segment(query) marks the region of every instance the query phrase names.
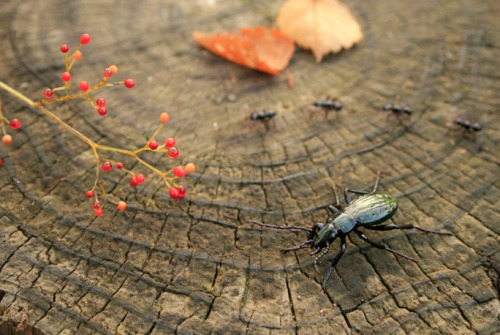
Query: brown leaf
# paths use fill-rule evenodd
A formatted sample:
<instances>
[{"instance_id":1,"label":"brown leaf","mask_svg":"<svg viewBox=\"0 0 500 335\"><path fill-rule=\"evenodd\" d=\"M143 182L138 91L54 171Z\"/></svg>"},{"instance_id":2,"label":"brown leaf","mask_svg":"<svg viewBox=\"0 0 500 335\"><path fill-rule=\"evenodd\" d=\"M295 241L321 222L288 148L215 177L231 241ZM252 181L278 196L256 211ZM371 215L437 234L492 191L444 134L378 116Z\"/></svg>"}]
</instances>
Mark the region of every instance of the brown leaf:
<instances>
[{"instance_id":1,"label":"brown leaf","mask_svg":"<svg viewBox=\"0 0 500 335\"><path fill-rule=\"evenodd\" d=\"M264 72L276 75L287 66L292 56L295 47L293 41L285 35L275 29L269 29L259 26L255 28L247 28L241 29L240 33L222 33L209 35L202 32L193 31L193 36L196 42L201 46L224 58L241 65Z\"/></svg>"},{"instance_id":2,"label":"brown leaf","mask_svg":"<svg viewBox=\"0 0 500 335\"><path fill-rule=\"evenodd\" d=\"M312 49L314 56L319 63L323 57L330 52L337 53L343 48L348 49L362 40L363 36L359 25L346 5L337 0L288 0L281 8L277 20L277 25L280 30L291 38L300 46L306 49Z\"/></svg>"}]
</instances>

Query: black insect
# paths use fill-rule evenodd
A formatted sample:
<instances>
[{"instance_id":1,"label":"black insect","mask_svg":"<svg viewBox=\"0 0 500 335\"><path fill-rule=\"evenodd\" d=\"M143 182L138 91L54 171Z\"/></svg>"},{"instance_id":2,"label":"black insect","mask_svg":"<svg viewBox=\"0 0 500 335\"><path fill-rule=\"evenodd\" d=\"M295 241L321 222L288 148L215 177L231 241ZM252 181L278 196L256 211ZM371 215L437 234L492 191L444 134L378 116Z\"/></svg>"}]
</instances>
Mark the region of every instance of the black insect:
<instances>
[{"instance_id":1,"label":"black insect","mask_svg":"<svg viewBox=\"0 0 500 335\"><path fill-rule=\"evenodd\" d=\"M467 120L465 120L461 118L458 118L453 121L453 124L459 126L462 130L464 134L467 133L473 133L481 131L483 127L478 123L473 123Z\"/></svg>"},{"instance_id":2,"label":"black insect","mask_svg":"<svg viewBox=\"0 0 500 335\"><path fill-rule=\"evenodd\" d=\"M270 130L269 123L272 119L274 123L273 117L274 118L276 116L276 112L272 110L267 111L263 109L263 110L259 112L255 111L250 114L250 120L256 122L258 121L263 123L267 131L269 131Z\"/></svg>"},{"instance_id":3,"label":"black insect","mask_svg":"<svg viewBox=\"0 0 500 335\"><path fill-rule=\"evenodd\" d=\"M325 101L319 100L314 102L314 106L324 108L322 109L329 110L334 110L338 111L342 110L343 107L341 103L337 101Z\"/></svg>"},{"instance_id":4,"label":"black insect","mask_svg":"<svg viewBox=\"0 0 500 335\"><path fill-rule=\"evenodd\" d=\"M394 116L397 118L400 125L403 123L403 119L411 116L413 112L412 109L408 108L409 107L402 106L397 103L398 104L387 104L381 107L381 111L386 114L386 118L391 117L389 116Z\"/></svg>"},{"instance_id":5,"label":"black insect","mask_svg":"<svg viewBox=\"0 0 500 335\"><path fill-rule=\"evenodd\" d=\"M410 108L401 106L397 104L394 105L390 104L385 104L387 105L382 106L382 111L386 112L390 112L396 115L403 115L405 114L410 115L414 112Z\"/></svg>"},{"instance_id":6,"label":"black insect","mask_svg":"<svg viewBox=\"0 0 500 335\"><path fill-rule=\"evenodd\" d=\"M432 233L444 235L452 235L452 233L432 231L410 224L403 225L399 226L395 224L382 224L393 216L396 212L398 206L396 197L385 194L369 194L365 191L353 190L345 188L344 195L347 206L342 211L332 205L328 207L332 214L327 220L325 224L321 223L316 223L312 228L292 226L279 226L261 223L252 221L252 223L263 227L286 230L300 230L309 232L308 239L300 245L282 250L288 252L308 248L314 249L310 255L320 254L314 259L314 265L317 271L317 266L318 260L328 252L331 244L339 237L341 245L340 251L334 258L332 263L325 276L322 285L324 291L326 288L326 284L334 268L346 250L346 237L349 233L354 231L360 238L377 248L388 251L396 255L412 261L417 262L414 258L410 257L392 249L380 243L368 239L359 229L364 228L371 230L381 231L397 229L416 229L428 233ZM350 193L361 194L361 196L352 202ZM377 178L373 192L375 192L377 187L379 178Z\"/></svg>"},{"instance_id":7,"label":"black insect","mask_svg":"<svg viewBox=\"0 0 500 335\"><path fill-rule=\"evenodd\" d=\"M459 117L451 121L447 125L448 129L446 131L447 134L451 131L461 131L461 136L464 138L470 135L470 136L475 142L476 138L476 133L482 130L483 126L477 122L473 122L467 119L461 118L463 117Z\"/></svg>"},{"instance_id":8,"label":"black insect","mask_svg":"<svg viewBox=\"0 0 500 335\"><path fill-rule=\"evenodd\" d=\"M313 104L314 106L319 108L324 111L325 115L325 118L327 118L329 114L329 112L334 111L340 111L344 108L340 101L336 98L333 99L327 100L319 100L314 102Z\"/></svg>"}]
</instances>

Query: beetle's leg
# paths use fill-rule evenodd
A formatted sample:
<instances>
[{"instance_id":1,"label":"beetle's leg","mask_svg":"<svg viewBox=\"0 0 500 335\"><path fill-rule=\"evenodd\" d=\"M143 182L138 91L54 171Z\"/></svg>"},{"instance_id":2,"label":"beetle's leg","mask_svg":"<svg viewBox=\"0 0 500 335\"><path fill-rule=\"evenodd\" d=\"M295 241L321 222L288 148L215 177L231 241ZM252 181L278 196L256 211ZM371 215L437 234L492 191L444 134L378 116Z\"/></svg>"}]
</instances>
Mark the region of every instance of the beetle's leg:
<instances>
[{"instance_id":1,"label":"beetle's leg","mask_svg":"<svg viewBox=\"0 0 500 335\"><path fill-rule=\"evenodd\" d=\"M363 194L367 194L370 192L359 190L352 190L348 188L345 188L344 193L345 200L348 205L351 201L351 198L349 192L351 193L363 195ZM372 193L375 193L378 187L380 178L380 171L378 171L377 174L377 176Z\"/></svg>"},{"instance_id":2,"label":"beetle's leg","mask_svg":"<svg viewBox=\"0 0 500 335\"><path fill-rule=\"evenodd\" d=\"M336 202L337 207L340 206L340 203L338 195L336 185L335 187L335 183L333 183L333 187L335 196Z\"/></svg>"},{"instance_id":3,"label":"beetle's leg","mask_svg":"<svg viewBox=\"0 0 500 335\"><path fill-rule=\"evenodd\" d=\"M377 231L382 231L398 229L412 229L415 227L411 224L410 224L399 226L395 224L389 224L385 225L367 226L363 226L363 228L364 228Z\"/></svg>"},{"instance_id":4,"label":"beetle's leg","mask_svg":"<svg viewBox=\"0 0 500 335\"><path fill-rule=\"evenodd\" d=\"M369 192L358 190L352 190L348 188L345 188L344 193L345 200L348 205L351 201L351 198L349 192L356 194L368 194Z\"/></svg>"},{"instance_id":5,"label":"beetle's leg","mask_svg":"<svg viewBox=\"0 0 500 335\"><path fill-rule=\"evenodd\" d=\"M301 230L310 232L314 231L310 228L297 226L281 226L266 224L254 221L250 221L251 223L264 227L282 230Z\"/></svg>"},{"instance_id":6,"label":"beetle's leg","mask_svg":"<svg viewBox=\"0 0 500 335\"><path fill-rule=\"evenodd\" d=\"M408 224L400 226L393 224L386 224L388 225L372 226L364 226L364 228L372 230L381 231L391 230L398 229L416 229L425 233L429 233L443 235L453 235L452 233L448 232L443 232L431 230L426 229L412 224Z\"/></svg>"},{"instance_id":7,"label":"beetle's leg","mask_svg":"<svg viewBox=\"0 0 500 335\"><path fill-rule=\"evenodd\" d=\"M317 272L319 273L319 270L317 266L318 260L322 257L329 251L330 245L331 244L327 243L325 249L320 255L315 258L314 262L314 266Z\"/></svg>"},{"instance_id":8,"label":"beetle's leg","mask_svg":"<svg viewBox=\"0 0 500 335\"><path fill-rule=\"evenodd\" d=\"M345 252L346 248L346 241L345 236L340 236L341 242L341 246L340 250L337 254L332 262L332 263L325 276L322 285L322 289L326 291L326 284L330 277L336 265Z\"/></svg>"},{"instance_id":9,"label":"beetle's leg","mask_svg":"<svg viewBox=\"0 0 500 335\"><path fill-rule=\"evenodd\" d=\"M442 232L438 231L430 230L417 226L413 225L413 229L414 228L425 233L429 233L441 235L447 235L452 236L453 234L449 232Z\"/></svg>"},{"instance_id":10,"label":"beetle's leg","mask_svg":"<svg viewBox=\"0 0 500 335\"><path fill-rule=\"evenodd\" d=\"M413 258L394 250L382 244L372 241L366 237L363 233L357 230L355 230L359 237L373 246L380 249L388 251L395 254L396 255L405 258L414 262L417 263L417 262L418 261Z\"/></svg>"},{"instance_id":11,"label":"beetle's leg","mask_svg":"<svg viewBox=\"0 0 500 335\"><path fill-rule=\"evenodd\" d=\"M374 186L372 193L376 193L376 191L378 187L380 179L380 171L377 171L377 176Z\"/></svg>"},{"instance_id":12,"label":"beetle's leg","mask_svg":"<svg viewBox=\"0 0 500 335\"><path fill-rule=\"evenodd\" d=\"M341 213L339 209L338 209L334 206L333 205L329 205L328 208L333 214L339 214Z\"/></svg>"},{"instance_id":13,"label":"beetle's leg","mask_svg":"<svg viewBox=\"0 0 500 335\"><path fill-rule=\"evenodd\" d=\"M284 253L288 252L302 249L307 248L315 241L312 239L311 239L304 242L298 246L293 247L289 248L283 250Z\"/></svg>"}]
</instances>

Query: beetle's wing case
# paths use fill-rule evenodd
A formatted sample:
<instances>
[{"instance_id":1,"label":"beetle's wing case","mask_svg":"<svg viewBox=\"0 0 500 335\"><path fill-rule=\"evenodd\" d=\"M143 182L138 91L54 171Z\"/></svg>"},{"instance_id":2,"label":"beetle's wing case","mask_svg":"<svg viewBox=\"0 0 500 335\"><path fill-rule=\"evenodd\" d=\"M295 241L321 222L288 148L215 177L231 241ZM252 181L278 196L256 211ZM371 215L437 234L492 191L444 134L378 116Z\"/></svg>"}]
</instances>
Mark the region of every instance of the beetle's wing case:
<instances>
[{"instance_id":1,"label":"beetle's wing case","mask_svg":"<svg viewBox=\"0 0 500 335\"><path fill-rule=\"evenodd\" d=\"M384 194L374 194L370 195L364 195L353 201L345 208L344 213L352 217L361 225L373 225L384 222L393 216L397 209L397 199L391 196Z\"/></svg>"}]
</instances>

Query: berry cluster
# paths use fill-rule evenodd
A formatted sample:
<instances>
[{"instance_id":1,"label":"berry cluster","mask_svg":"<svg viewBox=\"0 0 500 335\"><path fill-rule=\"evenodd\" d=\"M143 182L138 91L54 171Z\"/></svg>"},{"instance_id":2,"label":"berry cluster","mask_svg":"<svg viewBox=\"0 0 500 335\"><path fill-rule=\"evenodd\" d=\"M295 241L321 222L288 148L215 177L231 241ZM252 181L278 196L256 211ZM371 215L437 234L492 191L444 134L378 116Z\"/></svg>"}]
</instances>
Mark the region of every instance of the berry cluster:
<instances>
[{"instance_id":1,"label":"berry cluster","mask_svg":"<svg viewBox=\"0 0 500 335\"><path fill-rule=\"evenodd\" d=\"M118 67L115 65L111 65L103 70L103 77L97 85L92 86L86 81L81 81L78 85L80 93L74 94L70 94L70 86L69 84L72 78L71 72L70 72L76 62L82 58L82 53L80 49L82 46L89 43L91 39L90 34L83 34L80 38L80 43L75 50L68 56L69 46L65 44L60 46L60 50L65 56L65 71L61 74L61 78L64 82L64 86L53 88L46 88L42 93L45 100L38 102L41 104L45 104L74 99L85 99L91 104L92 108L96 110L99 115L103 116L107 114L106 99L102 97L98 97L94 100L90 95L90 93L104 87L122 85L128 88L131 88L135 86L134 80L128 79L120 82L108 83L108 79L118 72ZM66 94L57 98L53 99L54 95L56 91L66 91Z\"/></svg>"},{"instance_id":2,"label":"berry cluster","mask_svg":"<svg viewBox=\"0 0 500 335\"><path fill-rule=\"evenodd\" d=\"M91 206L97 216L101 216L103 212L103 202L106 198L106 193L100 177L101 171L110 174L114 167L122 173L130 175L130 186L136 187L145 182L147 177L143 174L135 172L126 168L122 162L101 158L101 152L111 152L134 157L139 165L153 172L162 179L169 191L171 198L184 198L186 194L186 188L176 183L177 179L182 178L186 175L195 171L196 167L193 163L178 166L163 172L141 158L139 154L145 151L152 151L166 154L171 160L179 157L179 151L176 147L176 140L172 137L166 138L163 145L155 138L170 118L169 113L160 113L160 125L143 147L134 150L130 150L98 144L68 124L44 107L44 105L72 99L83 99L89 102L93 108L102 116L107 115L106 99L102 97L92 98L90 93L104 87L117 86L122 85L128 88L136 86L134 80L128 79L120 82L108 83L108 79L118 72L117 66L112 65L104 69L101 81L93 87L86 81L81 81L78 85L80 92L72 94L70 90L70 84L72 76L70 72L76 62L82 58L81 46L90 42L91 38L89 34L83 34L80 39L80 43L74 51L68 57L69 47L66 43L60 46L60 50L65 56L65 70L61 75L64 86L44 89L43 94L44 100L34 102L9 86L0 81L0 88L4 90L20 100L37 109L60 125L66 130L90 146L96 162L96 179L92 188L84 194L92 201ZM6 133L4 124L8 124L13 129L19 129L22 123L16 118L9 120L4 117L1 111L1 100L0 103L0 122L4 135L2 139L4 144L12 143L12 137ZM127 202L108 200L116 204L118 209L122 211L127 208ZM58 91L65 91L65 94L54 98L54 93ZM0 158L0 167L3 162Z\"/></svg>"},{"instance_id":3,"label":"berry cluster","mask_svg":"<svg viewBox=\"0 0 500 335\"><path fill-rule=\"evenodd\" d=\"M176 159L179 155L179 150L174 146L176 142L175 138L169 137L164 141L164 145L160 147L158 142L156 136L170 117L168 113L161 113L160 118L161 124L147 143L143 147L138 149L133 152L136 156L138 160L158 174L162 178L169 190L169 193L172 199L180 198L184 198L186 194L186 190L184 186L176 184L175 179L182 178L187 174L194 172L196 168L193 163L189 163L183 166L179 165L165 172L160 171L138 158L137 154L143 151L153 151L166 153L169 158ZM105 196L104 188L100 185L99 178L100 170L107 172L112 171L114 166L130 176L130 186L136 187L145 182L146 178L144 174L134 172L125 168L123 163L110 160L106 160L101 163L101 169L97 171L97 178L96 182L91 190L86 191L86 196L93 199L92 206L97 216L102 215L102 205L98 197L94 192L98 185L102 191L102 195ZM121 201L117 203L118 210L125 210L127 206L126 202Z\"/></svg>"}]
</instances>

